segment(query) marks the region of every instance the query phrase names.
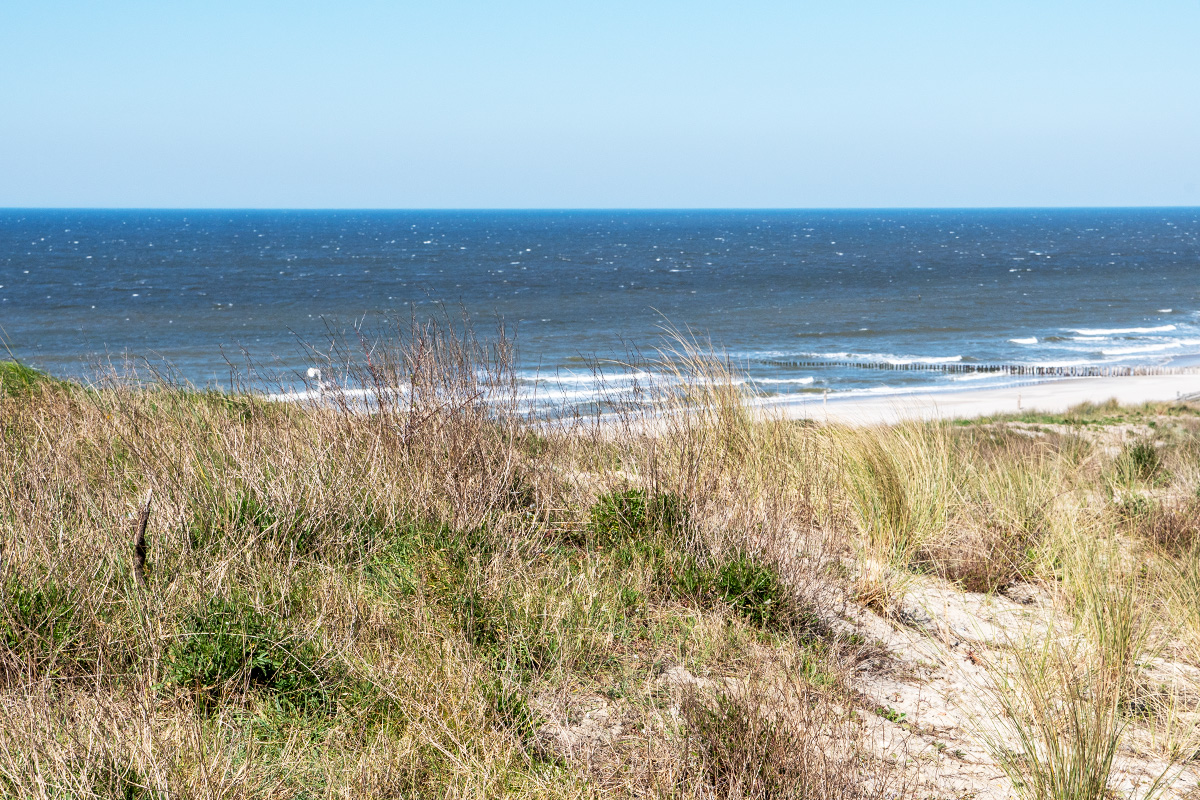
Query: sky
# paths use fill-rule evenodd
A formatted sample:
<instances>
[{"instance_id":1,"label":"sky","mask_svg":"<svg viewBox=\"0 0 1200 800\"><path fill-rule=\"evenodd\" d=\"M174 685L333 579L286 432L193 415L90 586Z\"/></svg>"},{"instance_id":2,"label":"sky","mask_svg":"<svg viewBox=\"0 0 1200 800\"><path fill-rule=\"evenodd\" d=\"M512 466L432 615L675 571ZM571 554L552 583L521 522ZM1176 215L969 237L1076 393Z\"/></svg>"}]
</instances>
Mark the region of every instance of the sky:
<instances>
[{"instance_id":1,"label":"sky","mask_svg":"<svg viewBox=\"0 0 1200 800\"><path fill-rule=\"evenodd\" d=\"M0 4L0 207L477 208L772 208L1200 205L1200 3L1195 0L942 2L673 2L538 2L534 0L395 2L300 0L3 0Z\"/></svg>"}]
</instances>

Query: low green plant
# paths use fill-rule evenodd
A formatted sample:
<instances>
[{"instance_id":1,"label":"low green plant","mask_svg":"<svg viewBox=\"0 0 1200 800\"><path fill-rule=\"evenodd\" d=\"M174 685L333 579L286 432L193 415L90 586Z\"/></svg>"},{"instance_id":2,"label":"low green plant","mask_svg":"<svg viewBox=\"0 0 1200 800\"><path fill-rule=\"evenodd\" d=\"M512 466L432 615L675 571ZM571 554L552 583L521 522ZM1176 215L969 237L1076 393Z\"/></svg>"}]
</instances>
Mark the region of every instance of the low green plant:
<instances>
[{"instance_id":1,"label":"low green plant","mask_svg":"<svg viewBox=\"0 0 1200 800\"><path fill-rule=\"evenodd\" d=\"M904 724L907 720L907 713L901 712L890 706L885 707L879 707L874 710L875 714L888 721L897 724Z\"/></svg>"},{"instance_id":2,"label":"low green plant","mask_svg":"<svg viewBox=\"0 0 1200 800\"><path fill-rule=\"evenodd\" d=\"M191 690L204 706L246 691L258 692L285 710L312 711L331 708L345 679L344 670L320 650L315 641L289 633L278 620L259 611L245 601L215 598L183 620L179 633L167 650L165 662L165 683Z\"/></svg>"},{"instance_id":3,"label":"low green plant","mask_svg":"<svg viewBox=\"0 0 1200 800\"><path fill-rule=\"evenodd\" d=\"M463 586L468 574L486 565L500 546L493 532L483 527L458 530L446 525L411 525L397 532L392 544L392 548L409 556L418 557L423 561L427 579L436 591L452 594L458 592Z\"/></svg>"},{"instance_id":4,"label":"low green plant","mask_svg":"<svg viewBox=\"0 0 1200 800\"><path fill-rule=\"evenodd\" d=\"M531 629L526 623L526 616L509 597L487 595L477 589L468 589L451 606L468 642L495 667L507 672L514 672L524 680L541 673L556 663L562 650L557 633L553 628Z\"/></svg>"},{"instance_id":5,"label":"low green plant","mask_svg":"<svg viewBox=\"0 0 1200 800\"><path fill-rule=\"evenodd\" d=\"M967 426L981 423L1006 422L1018 422L1030 424L1052 424L1072 426L1106 426L1130 422L1139 422L1155 416L1195 416L1200 408L1193 402L1147 402L1140 405L1122 406L1115 397L1101 403L1085 402L1072 407L1060 414L1050 414L1038 412L1026 412L1011 414L987 415L979 418L958 420L956 425ZM1147 424L1154 427L1152 418Z\"/></svg>"},{"instance_id":6,"label":"low green plant","mask_svg":"<svg viewBox=\"0 0 1200 800\"><path fill-rule=\"evenodd\" d=\"M688 517L685 505L677 495L669 493L652 495L641 489L630 489L601 496L590 510L586 544L594 547L611 548L634 542L650 540L660 536L677 541L687 529Z\"/></svg>"},{"instance_id":7,"label":"low green plant","mask_svg":"<svg viewBox=\"0 0 1200 800\"><path fill-rule=\"evenodd\" d=\"M497 674L483 686L483 692L490 704L497 723L501 727L511 731L524 741L532 741L542 721L540 716L530 706L522 683L506 679L503 675Z\"/></svg>"},{"instance_id":8,"label":"low green plant","mask_svg":"<svg viewBox=\"0 0 1200 800\"><path fill-rule=\"evenodd\" d=\"M96 797L112 798L116 800L165 800L171 795L152 787L148 778L140 774L135 768L118 764L110 757L96 764L88 765L87 769L92 773L91 788Z\"/></svg>"},{"instance_id":9,"label":"low green plant","mask_svg":"<svg viewBox=\"0 0 1200 800\"><path fill-rule=\"evenodd\" d=\"M715 595L753 625L765 628L784 628L798 621L796 604L775 570L746 554L738 554L722 563L712 572L712 590Z\"/></svg>"},{"instance_id":10,"label":"low green plant","mask_svg":"<svg viewBox=\"0 0 1200 800\"><path fill-rule=\"evenodd\" d=\"M589 530L592 546L611 549L619 566L645 568L653 575L660 591L665 595L693 601L703 605L722 603L756 627L780 630L811 622L774 568L749 553L737 551L718 557L710 555L699 538L688 541L688 517L683 502L675 494L649 495L644 490L629 490L602 496L591 509Z\"/></svg>"}]
</instances>

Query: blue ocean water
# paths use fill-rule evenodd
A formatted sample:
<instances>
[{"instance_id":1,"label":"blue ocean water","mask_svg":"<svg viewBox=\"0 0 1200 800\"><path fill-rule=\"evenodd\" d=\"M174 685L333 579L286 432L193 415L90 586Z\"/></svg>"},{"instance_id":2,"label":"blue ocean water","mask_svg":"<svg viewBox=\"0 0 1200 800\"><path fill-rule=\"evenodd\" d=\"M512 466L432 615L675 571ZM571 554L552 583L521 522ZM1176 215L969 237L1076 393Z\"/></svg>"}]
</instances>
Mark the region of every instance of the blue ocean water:
<instances>
[{"instance_id":1,"label":"blue ocean water","mask_svg":"<svg viewBox=\"0 0 1200 800\"><path fill-rule=\"evenodd\" d=\"M517 337L521 374L544 398L581 399L595 391L589 364L596 359L627 360L630 349L654 350L666 325L692 331L768 392L881 392L978 386L1011 379L990 373L858 369L846 363L1083 365L1180 363L1200 351L1200 209L749 211L234 211L0 210L0 333L16 357L57 374L87 376L98 362L131 356L172 365L178 375L198 385L224 386L245 356L281 370L283 381L297 384L330 332L372 326L386 316L464 309L484 334L500 318Z\"/></svg>"}]
</instances>

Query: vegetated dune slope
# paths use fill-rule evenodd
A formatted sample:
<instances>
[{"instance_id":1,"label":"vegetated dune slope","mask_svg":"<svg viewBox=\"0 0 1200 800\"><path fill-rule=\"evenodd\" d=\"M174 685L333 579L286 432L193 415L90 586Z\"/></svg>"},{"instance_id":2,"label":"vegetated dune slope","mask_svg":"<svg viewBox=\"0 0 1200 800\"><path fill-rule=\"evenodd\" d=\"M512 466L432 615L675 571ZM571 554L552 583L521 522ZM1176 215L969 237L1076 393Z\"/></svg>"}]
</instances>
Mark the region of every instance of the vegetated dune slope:
<instances>
[{"instance_id":1,"label":"vegetated dune slope","mask_svg":"<svg viewBox=\"0 0 1200 800\"><path fill-rule=\"evenodd\" d=\"M882 797L1101 798L1158 788L1179 798L1195 790L1200 682L1200 412L1190 404L1080 406L1065 415L850 428L764 416L700 359L678 366L692 390L663 398L653 427L641 407L620 409L602 424L543 425L474 400L505 377L479 344L427 331L356 377L365 386L409 385L407 394L379 392L370 413L333 401L304 407L127 381L86 389L7 364L0 368L0 582L0 788L13 797Z\"/></svg>"}]
</instances>

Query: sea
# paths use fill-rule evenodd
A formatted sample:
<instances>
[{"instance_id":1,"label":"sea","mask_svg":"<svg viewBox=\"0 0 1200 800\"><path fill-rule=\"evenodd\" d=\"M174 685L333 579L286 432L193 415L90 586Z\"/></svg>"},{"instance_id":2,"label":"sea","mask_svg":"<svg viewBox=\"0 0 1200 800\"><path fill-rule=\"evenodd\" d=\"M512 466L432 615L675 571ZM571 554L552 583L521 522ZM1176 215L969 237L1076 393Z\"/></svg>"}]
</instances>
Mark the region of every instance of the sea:
<instances>
[{"instance_id":1,"label":"sea","mask_svg":"<svg viewBox=\"0 0 1200 800\"><path fill-rule=\"evenodd\" d=\"M502 326L516 346L516 373L531 406L582 406L653 375L659 354L684 340L727 365L754 392L800 400L825 396L961 390L1023 380L1045 367L1168 367L1200 364L1200 208L1104 209L883 210L289 211L240 210L0 210L0 338L8 356L57 375L88 380L129 366L199 387L287 392L312 388L309 369L327 367L332 342L369 342L414 319L468 320L483 340Z\"/></svg>"}]
</instances>

